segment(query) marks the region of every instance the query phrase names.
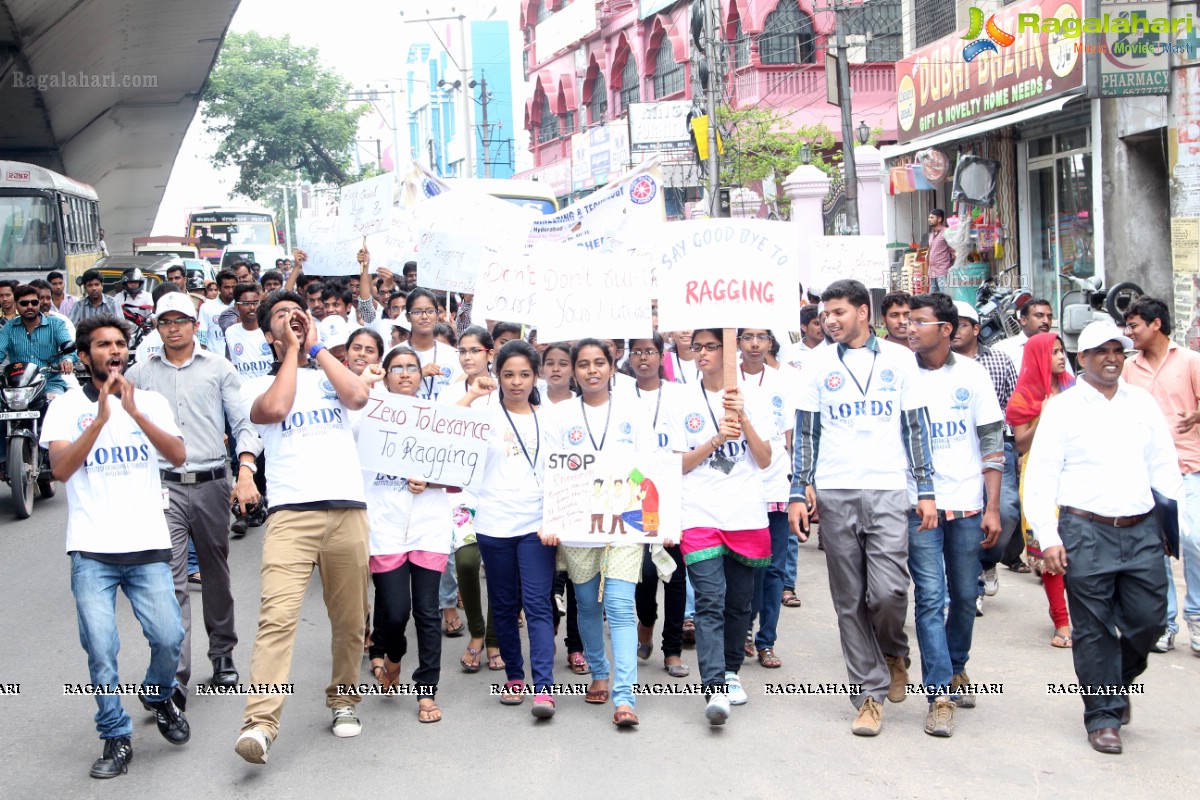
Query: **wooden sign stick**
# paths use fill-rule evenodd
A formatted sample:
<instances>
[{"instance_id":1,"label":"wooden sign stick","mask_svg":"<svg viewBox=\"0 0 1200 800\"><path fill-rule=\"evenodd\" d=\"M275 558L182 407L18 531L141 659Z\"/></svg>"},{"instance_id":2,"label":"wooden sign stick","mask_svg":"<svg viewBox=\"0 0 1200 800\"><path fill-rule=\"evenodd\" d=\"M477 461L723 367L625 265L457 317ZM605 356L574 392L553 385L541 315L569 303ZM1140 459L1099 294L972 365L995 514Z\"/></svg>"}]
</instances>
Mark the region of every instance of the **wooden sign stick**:
<instances>
[{"instance_id":1,"label":"wooden sign stick","mask_svg":"<svg viewBox=\"0 0 1200 800\"><path fill-rule=\"evenodd\" d=\"M738 355L737 342L737 329L726 327L723 331L723 381L725 389L737 388Z\"/></svg>"}]
</instances>

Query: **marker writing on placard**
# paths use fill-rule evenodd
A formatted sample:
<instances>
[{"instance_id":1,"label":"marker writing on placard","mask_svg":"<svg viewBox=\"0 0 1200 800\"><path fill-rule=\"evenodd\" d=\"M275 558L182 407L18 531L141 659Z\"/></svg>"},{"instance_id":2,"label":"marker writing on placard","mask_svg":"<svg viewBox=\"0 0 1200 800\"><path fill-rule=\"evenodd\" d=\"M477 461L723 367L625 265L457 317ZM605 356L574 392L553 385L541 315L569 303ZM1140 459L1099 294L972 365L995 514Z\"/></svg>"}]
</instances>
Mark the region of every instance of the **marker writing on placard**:
<instances>
[{"instance_id":1,"label":"marker writing on placard","mask_svg":"<svg viewBox=\"0 0 1200 800\"><path fill-rule=\"evenodd\" d=\"M383 444L380 451L380 456L418 465L418 469L426 479L436 482L442 477L447 466L462 466L470 470L463 486L471 485L478 463L479 453L452 447L438 447L419 444L417 439L409 435L401 439L399 433L392 431L385 431ZM401 475L411 474L408 470L399 467L396 472ZM393 437L399 440L393 442Z\"/></svg>"}]
</instances>

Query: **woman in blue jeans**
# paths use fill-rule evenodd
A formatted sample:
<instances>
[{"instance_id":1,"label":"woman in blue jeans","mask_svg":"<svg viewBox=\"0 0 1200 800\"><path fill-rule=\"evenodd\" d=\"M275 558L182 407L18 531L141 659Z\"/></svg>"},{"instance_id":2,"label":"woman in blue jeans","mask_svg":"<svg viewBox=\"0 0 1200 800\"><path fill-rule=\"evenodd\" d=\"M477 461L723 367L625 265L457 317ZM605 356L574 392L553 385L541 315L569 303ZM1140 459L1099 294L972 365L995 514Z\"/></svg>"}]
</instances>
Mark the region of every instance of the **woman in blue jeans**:
<instances>
[{"instance_id":1,"label":"woman in blue jeans","mask_svg":"<svg viewBox=\"0 0 1200 800\"><path fill-rule=\"evenodd\" d=\"M500 402L490 402L491 423L496 435L491 439L482 477L472 488L477 498L475 525L477 543L487 572L488 597L507 680L499 702L506 705L521 705L526 692L524 664L518 618L520 610L525 611L534 688L533 716L541 720L554 716L555 704L552 694L554 645L552 589L555 571L555 548L544 545L537 534L542 518L544 458L541 445L543 421L536 384L540 360L535 348L519 339L503 344L496 357L495 379L482 376L473 381L459 405L468 406L498 386Z\"/></svg>"},{"instance_id":2,"label":"woman in blue jeans","mask_svg":"<svg viewBox=\"0 0 1200 800\"><path fill-rule=\"evenodd\" d=\"M577 599L579 629L593 678L585 699L588 703L604 704L611 698L615 708L613 723L621 728L638 724L633 686L637 678L637 626L635 608L635 588L641 576L643 548L640 544L614 544L604 533L614 531L631 500L622 475L605 476L600 492L607 500L610 519L598 533L580 532L597 539L596 543L563 545L561 549ZM654 448L653 432L638 401L629 394L612 395L613 356L607 344L595 339L581 339L571 350L572 373L581 392L578 402L567 401L553 407L543 443L552 452L579 455L649 452ZM604 619L608 622L612 644L614 673L611 692L609 686L610 671L604 640ZM558 544L558 537L543 534L544 543Z\"/></svg>"}]
</instances>

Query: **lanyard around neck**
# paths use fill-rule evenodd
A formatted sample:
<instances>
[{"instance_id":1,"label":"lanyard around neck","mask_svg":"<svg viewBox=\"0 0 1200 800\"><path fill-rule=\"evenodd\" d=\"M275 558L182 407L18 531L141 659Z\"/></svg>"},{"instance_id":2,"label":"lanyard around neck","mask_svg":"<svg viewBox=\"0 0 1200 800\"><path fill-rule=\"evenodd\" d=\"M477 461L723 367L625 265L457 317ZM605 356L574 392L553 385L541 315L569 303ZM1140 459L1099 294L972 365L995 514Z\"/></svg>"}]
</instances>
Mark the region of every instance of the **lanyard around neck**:
<instances>
[{"instance_id":1,"label":"lanyard around neck","mask_svg":"<svg viewBox=\"0 0 1200 800\"><path fill-rule=\"evenodd\" d=\"M506 406L501 402L501 407L524 455L525 459L528 463L536 478L536 461L541 447L535 447L534 454L531 458L528 450ZM537 418L536 410L534 408L533 415L535 426L535 444L540 441L540 424Z\"/></svg>"},{"instance_id":2,"label":"lanyard around neck","mask_svg":"<svg viewBox=\"0 0 1200 800\"><path fill-rule=\"evenodd\" d=\"M720 430L720 426L714 413L712 410L708 397L707 391L703 384L702 379L699 383L703 395L706 408L708 411L714 425L715 430L719 434Z\"/></svg>"},{"instance_id":3,"label":"lanyard around neck","mask_svg":"<svg viewBox=\"0 0 1200 800\"><path fill-rule=\"evenodd\" d=\"M845 362L843 356L843 348L839 346L837 349L837 356L854 382L863 397L865 398L869 389L873 374L878 353L876 350L871 350L872 356L871 366L865 386L860 382L853 372Z\"/></svg>"},{"instance_id":4,"label":"lanyard around neck","mask_svg":"<svg viewBox=\"0 0 1200 800\"><path fill-rule=\"evenodd\" d=\"M664 382L660 379L660 384L656 398L656 403L653 421L653 427L657 432L657 421L659 417L659 413L663 391ZM641 392L640 387L635 386L635 389L639 398L641 397Z\"/></svg>"},{"instance_id":5,"label":"lanyard around neck","mask_svg":"<svg viewBox=\"0 0 1200 800\"><path fill-rule=\"evenodd\" d=\"M433 389L435 380L432 376L426 376L422 378L422 382L425 386L427 391L428 399L434 399ZM433 355L430 363L434 364L438 364L437 355L437 341L435 340L433 344Z\"/></svg>"},{"instance_id":6,"label":"lanyard around neck","mask_svg":"<svg viewBox=\"0 0 1200 800\"><path fill-rule=\"evenodd\" d=\"M591 430L586 411L586 405L582 396L580 396L581 410L586 429L592 444L595 451L599 452L603 449L606 439L610 421L611 421L612 397L610 392L609 397L604 430L599 445L597 445Z\"/></svg>"}]
</instances>

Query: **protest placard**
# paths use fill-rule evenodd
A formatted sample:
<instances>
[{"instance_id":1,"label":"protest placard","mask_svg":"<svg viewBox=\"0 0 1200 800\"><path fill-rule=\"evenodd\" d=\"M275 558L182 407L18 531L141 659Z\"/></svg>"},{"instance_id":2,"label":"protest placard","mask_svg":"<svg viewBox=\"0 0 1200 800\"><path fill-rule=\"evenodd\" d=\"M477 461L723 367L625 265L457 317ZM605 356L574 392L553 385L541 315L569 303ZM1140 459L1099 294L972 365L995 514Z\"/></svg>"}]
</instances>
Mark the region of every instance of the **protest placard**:
<instances>
[{"instance_id":1,"label":"protest placard","mask_svg":"<svg viewBox=\"0 0 1200 800\"><path fill-rule=\"evenodd\" d=\"M537 268L524 256L505 256L485 250L485 256L479 276L475 284L472 312L473 319L487 319L536 324L538 299Z\"/></svg>"},{"instance_id":2,"label":"protest placard","mask_svg":"<svg viewBox=\"0 0 1200 800\"><path fill-rule=\"evenodd\" d=\"M420 284L426 288L465 293L473 293L483 255L483 245L474 236L427 230L421 233L418 244L418 273Z\"/></svg>"},{"instance_id":3,"label":"protest placard","mask_svg":"<svg viewBox=\"0 0 1200 800\"><path fill-rule=\"evenodd\" d=\"M541 243L531 249L530 258L536 269L537 291L535 321L540 342L570 341L587 337L616 338L622 339L649 337L652 331L651 304L652 291L650 279L643 262L594 251L568 244Z\"/></svg>"},{"instance_id":4,"label":"protest placard","mask_svg":"<svg viewBox=\"0 0 1200 800\"><path fill-rule=\"evenodd\" d=\"M799 331L799 248L794 228L789 223L721 218L675 222L663 227L651 246L657 259L659 328L663 330L690 330L700 328L727 328L750 327Z\"/></svg>"},{"instance_id":5,"label":"protest placard","mask_svg":"<svg viewBox=\"0 0 1200 800\"><path fill-rule=\"evenodd\" d=\"M391 224L395 179L394 173L388 173L356 183L341 187L338 221L338 241L361 240L366 236L385 232Z\"/></svg>"},{"instance_id":6,"label":"protest placard","mask_svg":"<svg viewBox=\"0 0 1200 800\"><path fill-rule=\"evenodd\" d=\"M889 286L889 274L888 253L885 236L860 235L856 236L821 236L809 238L807 243L808 247L807 270L801 269L801 280L808 290L819 293L831 283L840 279L857 279L869 288L885 288Z\"/></svg>"},{"instance_id":7,"label":"protest placard","mask_svg":"<svg viewBox=\"0 0 1200 800\"><path fill-rule=\"evenodd\" d=\"M679 542L681 537L682 458L679 454L654 451L646 453L606 454L551 453L548 457L544 494L542 532L559 537L564 544L620 544L661 543L665 540Z\"/></svg>"},{"instance_id":8,"label":"protest placard","mask_svg":"<svg viewBox=\"0 0 1200 800\"><path fill-rule=\"evenodd\" d=\"M544 215L533 222L529 237L531 243L546 241L568 241L595 250L608 250L608 236L629 221L662 223L665 219L661 170L656 160L650 160L617 181L556 213Z\"/></svg>"},{"instance_id":9,"label":"protest placard","mask_svg":"<svg viewBox=\"0 0 1200 800\"><path fill-rule=\"evenodd\" d=\"M362 413L358 441L361 468L384 474L452 486L469 487L478 482L482 475L489 440L493 434L487 411L452 405L443 405L398 394L373 391Z\"/></svg>"}]
</instances>

